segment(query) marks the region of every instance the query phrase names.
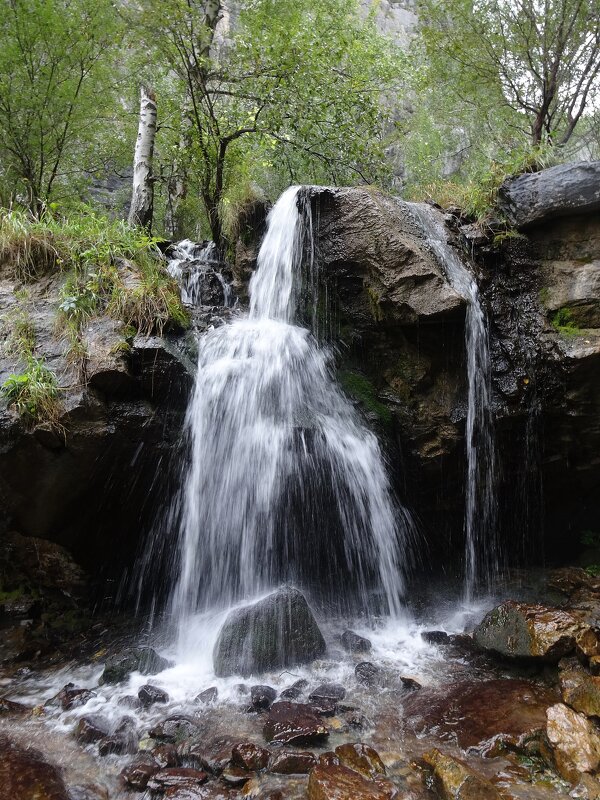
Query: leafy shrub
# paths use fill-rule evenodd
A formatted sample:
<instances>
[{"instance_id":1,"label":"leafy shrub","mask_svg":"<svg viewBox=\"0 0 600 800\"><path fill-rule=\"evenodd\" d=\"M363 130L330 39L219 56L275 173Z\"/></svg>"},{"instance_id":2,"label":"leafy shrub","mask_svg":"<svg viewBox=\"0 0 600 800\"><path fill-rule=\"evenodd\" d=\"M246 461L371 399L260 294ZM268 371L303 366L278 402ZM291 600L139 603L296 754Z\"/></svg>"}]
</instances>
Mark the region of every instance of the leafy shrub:
<instances>
[{"instance_id":1,"label":"leafy shrub","mask_svg":"<svg viewBox=\"0 0 600 800\"><path fill-rule=\"evenodd\" d=\"M58 383L55 374L44 364L43 360L30 356L27 361L27 369L22 373L9 375L0 388L1 395L7 400L9 407L14 406L18 413L28 422L35 423L45 420L56 423L60 409Z\"/></svg>"}]
</instances>

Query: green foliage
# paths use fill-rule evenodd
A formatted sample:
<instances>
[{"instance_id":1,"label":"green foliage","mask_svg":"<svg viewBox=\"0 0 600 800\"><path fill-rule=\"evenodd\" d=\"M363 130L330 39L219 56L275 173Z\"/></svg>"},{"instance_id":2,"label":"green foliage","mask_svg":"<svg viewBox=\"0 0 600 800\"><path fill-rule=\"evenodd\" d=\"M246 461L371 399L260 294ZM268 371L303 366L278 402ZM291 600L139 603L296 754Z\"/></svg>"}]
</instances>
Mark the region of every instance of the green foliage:
<instances>
[{"instance_id":1,"label":"green foliage","mask_svg":"<svg viewBox=\"0 0 600 800\"><path fill-rule=\"evenodd\" d=\"M554 312L551 316L550 322L556 330L563 335L568 336L576 336L581 334L581 330L575 323L572 312L569 308L563 307Z\"/></svg>"},{"instance_id":2,"label":"green foliage","mask_svg":"<svg viewBox=\"0 0 600 800\"><path fill-rule=\"evenodd\" d=\"M25 360L33 355L36 342L36 336L33 323L29 315L24 309L17 305L9 310L4 316L3 321L3 326L6 330L4 338L3 351L8 355L12 355L18 359Z\"/></svg>"},{"instance_id":3,"label":"green foliage","mask_svg":"<svg viewBox=\"0 0 600 800\"><path fill-rule=\"evenodd\" d=\"M25 372L9 375L0 388L0 393L7 402L9 407L14 406L17 411L27 422L34 423L45 421L56 423L60 409L58 384L55 374L44 364L43 360L29 356Z\"/></svg>"},{"instance_id":4,"label":"green foliage","mask_svg":"<svg viewBox=\"0 0 600 800\"><path fill-rule=\"evenodd\" d=\"M100 140L107 125L107 111L115 107L115 78L118 73L114 59L118 51L120 19L109 0L4 0L0 17L0 195L6 201L21 201L38 216L46 203L59 193L62 184L98 166L98 146L94 147L94 139Z\"/></svg>"},{"instance_id":5,"label":"green foliage","mask_svg":"<svg viewBox=\"0 0 600 800\"><path fill-rule=\"evenodd\" d=\"M347 394L358 401L365 410L375 414L384 424L389 425L392 419L391 413L388 408L377 399L375 388L370 380L362 374L354 371L346 370L341 370L338 375L339 380L342 387Z\"/></svg>"}]
</instances>

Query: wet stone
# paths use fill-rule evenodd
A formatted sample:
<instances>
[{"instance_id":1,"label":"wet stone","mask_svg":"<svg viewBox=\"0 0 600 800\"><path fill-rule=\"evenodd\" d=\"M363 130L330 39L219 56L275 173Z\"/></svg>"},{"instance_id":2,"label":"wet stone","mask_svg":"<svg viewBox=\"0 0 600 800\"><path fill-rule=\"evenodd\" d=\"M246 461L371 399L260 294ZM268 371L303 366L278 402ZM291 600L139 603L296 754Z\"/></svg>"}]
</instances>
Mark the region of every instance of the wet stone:
<instances>
[{"instance_id":1,"label":"wet stone","mask_svg":"<svg viewBox=\"0 0 600 800\"><path fill-rule=\"evenodd\" d=\"M432 749L424 755L423 760L432 771L436 790L443 800L502 800L502 796L492 784L482 776L478 775L463 762L443 753L436 749Z\"/></svg>"},{"instance_id":2,"label":"wet stone","mask_svg":"<svg viewBox=\"0 0 600 800\"><path fill-rule=\"evenodd\" d=\"M109 735L109 726L107 721L99 715L89 715L81 718L76 726L75 733L76 739L83 744L88 744L97 742L105 737Z\"/></svg>"},{"instance_id":3,"label":"wet stone","mask_svg":"<svg viewBox=\"0 0 600 800\"><path fill-rule=\"evenodd\" d=\"M578 781L580 773L588 773L595 772L600 765L600 732L596 726L582 714L578 713L565 705L559 703L547 709L547 721L546 734L553 751L553 759L560 774L566 779L574 783Z\"/></svg>"},{"instance_id":4,"label":"wet stone","mask_svg":"<svg viewBox=\"0 0 600 800\"><path fill-rule=\"evenodd\" d=\"M304 751L281 750L273 753L269 763L269 771L273 773L284 774L308 774L312 768L316 766L318 762L317 758L312 752Z\"/></svg>"},{"instance_id":5,"label":"wet stone","mask_svg":"<svg viewBox=\"0 0 600 800\"><path fill-rule=\"evenodd\" d=\"M400 680L403 688L409 691L414 691L418 690L422 688L421 684L416 680L409 677L400 676Z\"/></svg>"},{"instance_id":6,"label":"wet stone","mask_svg":"<svg viewBox=\"0 0 600 800\"><path fill-rule=\"evenodd\" d=\"M151 752L153 757L160 768L179 766L179 759L176 746L170 743L162 744L154 748Z\"/></svg>"},{"instance_id":7,"label":"wet stone","mask_svg":"<svg viewBox=\"0 0 600 800\"><path fill-rule=\"evenodd\" d=\"M421 638L427 643L436 645L440 645L449 644L449 635L443 631L439 631L433 630L431 631L427 631L421 632Z\"/></svg>"},{"instance_id":8,"label":"wet stone","mask_svg":"<svg viewBox=\"0 0 600 800\"><path fill-rule=\"evenodd\" d=\"M135 760L128 765L121 771L120 776L124 783L134 789L141 791L145 790L149 780L161 767L150 754L143 753L137 756Z\"/></svg>"},{"instance_id":9,"label":"wet stone","mask_svg":"<svg viewBox=\"0 0 600 800\"><path fill-rule=\"evenodd\" d=\"M118 701L118 705L132 710L136 710L141 708L141 703L138 697L131 695L126 695L121 697Z\"/></svg>"},{"instance_id":10,"label":"wet stone","mask_svg":"<svg viewBox=\"0 0 600 800\"><path fill-rule=\"evenodd\" d=\"M300 679L295 682L289 687L283 690L280 694L280 698L290 700L295 700L299 698L304 692L308 685L308 681L304 679Z\"/></svg>"},{"instance_id":11,"label":"wet stone","mask_svg":"<svg viewBox=\"0 0 600 800\"><path fill-rule=\"evenodd\" d=\"M221 775L221 779L229 786L234 787L240 787L245 785L252 776L248 771L236 765L230 765L224 769Z\"/></svg>"},{"instance_id":12,"label":"wet stone","mask_svg":"<svg viewBox=\"0 0 600 800\"><path fill-rule=\"evenodd\" d=\"M73 683L67 683L55 697L48 701L47 705L59 705L65 711L85 705L92 697L96 696L96 693L88 689L75 686Z\"/></svg>"},{"instance_id":13,"label":"wet stone","mask_svg":"<svg viewBox=\"0 0 600 800\"><path fill-rule=\"evenodd\" d=\"M106 788L100 786L89 784L91 785L76 785L68 787L68 794L69 800L109 800L109 795Z\"/></svg>"},{"instance_id":14,"label":"wet stone","mask_svg":"<svg viewBox=\"0 0 600 800\"><path fill-rule=\"evenodd\" d=\"M130 746L126 739L115 735L111 735L103 738L98 742L98 751L101 756L114 755L122 755L128 753L134 753L136 750Z\"/></svg>"},{"instance_id":15,"label":"wet stone","mask_svg":"<svg viewBox=\"0 0 600 800\"><path fill-rule=\"evenodd\" d=\"M329 731L320 718L309 705L288 702L278 702L271 706L263 731L265 737L268 742L275 742L283 744L318 744L328 737Z\"/></svg>"},{"instance_id":16,"label":"wet stone","mask_svg":"<svg viewBox=\"0 0 600 800\"><path fill-rule=\"evenodd\" d=\"M335 701L336 703L344 699L346 692L345 688L338 684L320 684L309 696L309 701L313 703L317 703L324 700L327 701Z\"/></svg>"},{"instance_id":17,"label":"wet stone","mask_svg":"<svg viewBox=\"0 0 600 800\"><path fill-rule=\"evenodd\" d=\"M100 684L115 684L125 681L132 672L139 671L142 675L156 674L166 669L171 665L169 661L161 657L153 648L133 648L125 652L110 658L106 661L105 667L100 679Z\"/></svg>"},{"instance_id":18,"label":"wet stone","mask_svg":"<svg viewBox=\"0 0 600 800\"><path fill-rule=\"evenodd\" d=\"M192 768L179 767L175 768L165 768L161 769L152 776L148 782L147 787L153 791L164 791L172 787L190 787L199 786L203 784L208 780L208 776L206 772Z\"/></svg>"},{"instance_id":19,"label":"wet stone","mask_svg":"<svg viewBox=\"0 0 600 800\"><path fill-rule=\"evenodd\" d=\"M181 744L177 749L178 755L183 763L201 767L215 775L219 775L230 763L232 759L232 750L239 742L228 737L219 737L207 742L204 738L195 738Z\"/></svg>"},{"instance_id":20,"label":"wet stone","mask_svg":"<svg viewBox=\"0 0 600 800\"><path fill-rule=\"evenodd\" d=\"M18 702L12 701L6 698L0 698L0 715L6 714L7 715L24 715L29 713L33 710L30 707Z\"/></svg>"},{"instance_id":21,"label":"wet stone","mask_svg":"<svg viewBox=\"0 0 600 800\"><path fill-rule=\"evenodd\" d=\"M235 745L232 750L232 759L234 763L243 768L250 771L258 771L266 768L270 757L270 752L265 748L253 743L247 742Z\"/></svg>"},{"instance_id":22,"label":"wet stone","mask_svg":"<svg viewBox=\"0 0 600 800\"><path fill-rule=\"evenodd\" d=\"M197 695L194 702L201 704L211 704L215 702L218 698L218 688L213 686L208 688Z\"/></svg>"},{"instance_id":23,"label":"wet stone","mask_svg":"<svg viewBox=\"0 0 600 800\"><path fill-rule=\"evenodd\" d=\"M261 711L268 710L277 696L277 691L270 686L262 685L256 685L251 687L250 693L251 697L250 711Z\"/></svg>"},{"instance_id":24,"label":"wet stone","mask_svg":"<svg viewBox=\"0 0 600 800\"><path fill-rule=\"evenodd\" d=\"M319 765L312 770L309 777L308 790L308 800L390 800L390 790L379 785L375 782L367 779L358 773L344 766L323 766Z\"/></svg>"},{"instance_id":25,"label":"wet stone","mask_svg":"<svg viewBox=\"0 0 600 800\"><path fill-rule=\"evenodd\" d=\"M322 698L318 700L310 701L308 705L317 714L324 717L334 717L338 711L338 704L334 699Z\"/></svg>"},{"instance_id":26,"label":"wet stone","mask_svg":"<svg viewBox=\"0 0 600 800\"><path fill-rule=\"evenodd\" d=\"M600 716L600 677L590 675L580 668L562 671L560 672L560 686L564 702L572 708L589 716Z\"/></svg>"},{"instance_id":27,"label":"wet stone","mask_svg":"<svg viewBox=\"0 0 600 800\"><path fill-rule=\"evenodd\" d=\"M21 747L7 737L0 735L0 795L7 800L68 800L68 794L59 769L55 766L47 762L37 750Z\"/></svg>"},{"instance_id":28,"label":"wet stone","mask_svg":"<svg viewBox=\"0 0 600 800\"><path fill-rule=\"evenodd\" d=\"M188 716L182 715L173 715L150 729L149 734L152 738L160 740L173 742L192 737L199 732L199 725L192 719Z\"/></svg>"},{"instance_id":29,"label":"wet stone","mask_svg":"<svg viewBox=\"0 0 600 800\"><path fill-rule=\"evenodd\" d=\"M320 766L337 766L341 764L340 760L338 756L334 751L328 751L323 753L318 756L318 762Z\"/></svg>"},{"instance_id":30,"label":"wet stone","mask_svg":"<svg viewBox=\"0 0 600 800\"><path fill-rule=\"evenodd\" d=\"M355 668L355 675L358 682L360 684L367 687L373 687L381 684L383 677L383 670L377 665L370 662L360 662Z\"/></svg>"},{"instance_id":31,"label":"wet stone","mask_svg":"<svg viewBox=\"0 0 600 800\"><path fill-rule=\"evenodd\" d=\"M362 654L370 652L372 648L370 640L357 634L351 630L345 630L341 637L341 642L344 649L350 653L358 653Z\"/></svg>"},{"instance_id":32,"label":"wet stone","mask_svg":"<svg viewBox=\"0 0 600 800\"><path fill-rule=\"evenodd\" d=\"M157 687L150 684L145 684L138 692L138 697L143 707L147 708L154 704L158 703L165 704L169 702L169 696L167 692Z\"/></svg>"},{"instance_id":33,"label":"wet stone","mask_svg":"<svg viewBox=\"0 0 600 800\"><path fill-rule=\"evenodd\" d=\"M341 764L360 773L365 777L370 778L386 774L386 769L379 755L373 748L366 744L360 743L346 743L337 747L335 753Z\"/></svg>"}]
</instances>

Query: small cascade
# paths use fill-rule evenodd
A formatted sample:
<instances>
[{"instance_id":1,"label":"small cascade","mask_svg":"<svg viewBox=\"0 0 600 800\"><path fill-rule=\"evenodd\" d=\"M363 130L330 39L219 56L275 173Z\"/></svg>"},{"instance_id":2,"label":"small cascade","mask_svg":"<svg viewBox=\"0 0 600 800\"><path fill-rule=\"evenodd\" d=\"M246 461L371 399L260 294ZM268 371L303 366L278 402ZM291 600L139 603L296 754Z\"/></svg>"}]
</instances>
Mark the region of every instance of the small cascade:
<instances>
[{"instance_id":1,"label":"small cascade","mask_svg":"<svg viewBox=\"0 0 600 800\"><path fill-rule=\"evenodd\" d=\"M467 359L468 398L466 428L467 477L466 481L465 524L466 547L465 558L465 596L471 601L476 585L483 581L488 587L500 568L500 561L496 531L497 515L495 439L491 403L491 366L487 318L480 300L478 285L472 273L448 242L445 228L439 214L426 204L409 203L409 207L425 236L428 245L444 270L452 286L467 302L465 330L465 344Z\"/></svg>"},{"instance_id":2,"label":"small cascade","mask_svg":"<svg viewBox=\"0 0 600 800\"><path fill-rule=\"evenodd\" d=\"M333 379L332 353L319 345L313 333L295 322L303 290L303 276L314 277L309 203L303 203L301 187L287 189L272 210L250 287L250 310L199 338L198 373L187 416L190 456L180 500L180 536L176 559L172 611L185 640L187 621L198 611L225 609L243 599L253 598L285 581L293 583L330 611L400 613L411 527L410 515L395 501L378 441Z\"/></svg>"},{"instance_id":3,"label":"small cascade","mask_svg":"<svg viewBox=\"0 0 600 800\"><path fill-rule=\"evenodd\" d=\"M169 251L169 262L166 270L176 279L180 286L182 302L187 305L194 307L205 305L220 305L230 309L234 302L233 292L230 284L223 275L220 269L221 263L216 246L213 242L196 243L186 239L173 245Z\"/></svg>"}]
</instances>

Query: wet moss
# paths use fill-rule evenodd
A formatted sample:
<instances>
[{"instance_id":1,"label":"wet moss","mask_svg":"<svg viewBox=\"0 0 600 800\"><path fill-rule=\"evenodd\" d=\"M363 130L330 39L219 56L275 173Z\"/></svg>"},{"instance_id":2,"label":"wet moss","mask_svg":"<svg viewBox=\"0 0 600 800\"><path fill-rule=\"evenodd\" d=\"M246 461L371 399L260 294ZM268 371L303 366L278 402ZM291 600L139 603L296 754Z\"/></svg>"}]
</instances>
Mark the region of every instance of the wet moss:
<instances>
[{"instance_id":1,"label":"wet moss","mask_svg":"<svg viewBox=\"0 0 600 800\"><path fill-rule=\"evenodd\" d=\"M338 377L341 386L348 395L359 402L366 412L374 413L384 424L389 425L393 419L390 410L382 403L378 399L374 385L365 375L351 370L340 370Z\"/></svg>"}]
</instances>

